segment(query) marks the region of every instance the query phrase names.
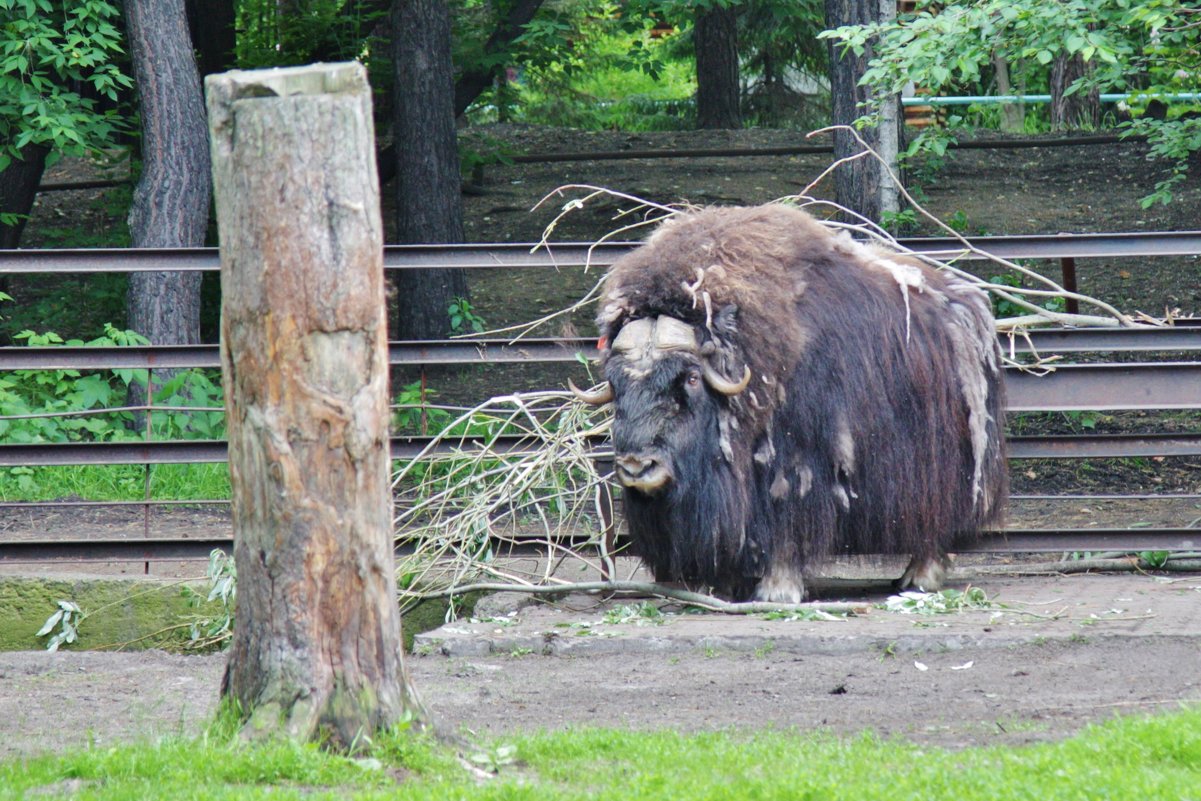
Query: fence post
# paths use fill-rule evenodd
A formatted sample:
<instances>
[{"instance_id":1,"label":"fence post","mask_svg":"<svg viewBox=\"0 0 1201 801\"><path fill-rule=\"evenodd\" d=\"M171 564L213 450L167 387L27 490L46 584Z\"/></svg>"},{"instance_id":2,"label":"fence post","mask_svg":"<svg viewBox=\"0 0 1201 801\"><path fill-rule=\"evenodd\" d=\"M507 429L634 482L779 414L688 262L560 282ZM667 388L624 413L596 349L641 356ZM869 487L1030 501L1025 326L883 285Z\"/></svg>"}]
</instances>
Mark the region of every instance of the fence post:
<instances>
[{"instance_id":1,"label":"fence post","mask_svg":"<svg viewBox=\"0 0 1201 801\"><path fill-rule=\"evenodd\" d=\"M238 592L234 638L222 691L248 715L247 733L280 730L301 740L323 734L347 746L418 711L403 664L394 570L387 392L388 382L382 235L369 88L362 65L351 63L220 74L207 79L222 282L221 356L227 415Z\"/></svg>"}]
</instances>

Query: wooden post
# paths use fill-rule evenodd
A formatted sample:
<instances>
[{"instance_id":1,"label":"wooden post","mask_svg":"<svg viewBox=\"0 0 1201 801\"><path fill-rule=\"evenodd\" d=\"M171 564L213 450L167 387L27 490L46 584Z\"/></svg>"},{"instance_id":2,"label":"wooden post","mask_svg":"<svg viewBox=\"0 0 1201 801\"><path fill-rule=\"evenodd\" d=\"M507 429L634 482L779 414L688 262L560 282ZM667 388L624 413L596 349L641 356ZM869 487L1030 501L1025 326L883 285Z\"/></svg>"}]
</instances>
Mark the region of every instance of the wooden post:
<instances>
[{"instance_id":1,"label":"wooden post","mask_svg":"<svg viewBox=\"0 0 1201 801\"><path fill-rule=\"evenodd\" d=\"M321 736L347 747L420 711L403 664L394 570L387 397L387 355L381 226L369 87L362 66L353 63L219 74L206 79L220 242L222 293L221 354L227 413L238 592L234 636L222 690L247 716L246 734L282 732L299 740Z\"/></svg>"}]
</instances>

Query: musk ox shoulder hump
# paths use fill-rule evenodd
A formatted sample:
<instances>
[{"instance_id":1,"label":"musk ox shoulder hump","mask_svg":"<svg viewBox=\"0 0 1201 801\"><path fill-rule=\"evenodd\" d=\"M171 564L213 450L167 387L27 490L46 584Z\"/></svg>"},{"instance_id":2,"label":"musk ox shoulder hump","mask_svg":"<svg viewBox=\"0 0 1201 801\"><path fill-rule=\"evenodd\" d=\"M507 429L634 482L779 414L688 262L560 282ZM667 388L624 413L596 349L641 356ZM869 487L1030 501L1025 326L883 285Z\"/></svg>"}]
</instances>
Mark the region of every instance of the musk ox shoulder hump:
<instances>
[{"instance_id":1,"label":"musk ox shoulder hump","mask_svg":"<svg viewBox=\"0 0 1201 801\"><path fill-rule=\"evenodd\" d=\"M598 319L604 328L633 317L665 313L698 323L717 310L734 303L744 314L768 307L784 308L805 290L805 265L834 252L834 234L800 209L782 204L768 204L754 207L715 207L675 215L660 225L641 247L617 261L610 269Z\"/></svg>"}]
</instances>

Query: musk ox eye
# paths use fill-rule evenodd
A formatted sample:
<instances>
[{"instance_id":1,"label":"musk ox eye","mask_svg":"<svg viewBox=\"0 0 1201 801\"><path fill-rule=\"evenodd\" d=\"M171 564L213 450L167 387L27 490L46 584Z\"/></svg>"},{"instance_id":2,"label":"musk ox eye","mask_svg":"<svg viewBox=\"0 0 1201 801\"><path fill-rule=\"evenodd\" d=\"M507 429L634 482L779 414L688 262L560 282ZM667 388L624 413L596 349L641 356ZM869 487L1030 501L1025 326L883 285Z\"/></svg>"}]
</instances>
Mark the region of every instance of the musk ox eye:
<instances>
[{"instance_id":1,"label":"musk ox eye","mask_svg":"<svg viewBox=\"0 0 1201 801\"><path fill-rule=\"evenodd\" d=\"M684 382L686 387L691 390L697 390L702 384L702 375L699 370L693 369L686 372Z\"/></svg>"}]
</instances>

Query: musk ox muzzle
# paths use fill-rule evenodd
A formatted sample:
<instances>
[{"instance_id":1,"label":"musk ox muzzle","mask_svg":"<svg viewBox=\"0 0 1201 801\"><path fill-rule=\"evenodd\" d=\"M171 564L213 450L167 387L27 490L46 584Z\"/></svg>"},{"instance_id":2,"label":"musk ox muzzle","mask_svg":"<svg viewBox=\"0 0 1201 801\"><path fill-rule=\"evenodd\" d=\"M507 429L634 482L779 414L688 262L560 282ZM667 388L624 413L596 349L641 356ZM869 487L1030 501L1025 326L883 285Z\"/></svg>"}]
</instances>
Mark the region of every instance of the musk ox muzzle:
<instances>
[{"instance_id":1,"label":"musk ox muzzle","mask_svg":"<svg viewBox=\"0 0 1201 801\"><path fill-rule=\"evenodd\" d=\"M702 345L694 327L674 317L662 315L655 318L643 318L630 321L620 331L612 343L610 356L620 361L626 374L640 379L649 375L671 357L683 357L686 363L695 363L699 378L711 390L723 397L733 397L745 391L751 379L750 367L745 367L741 378L737 381L728 380L711 361L712 349ZM675 481L671 452L659 442L639 442L636 446L623 445L626 438L618 436L616 440L615 475L624 487L649 495L659 494ZM582 401L595 404L613 401L614 393L611 382L607 382L595 391L585 392L571 385L572 390Z\"/></svg>"}]
</instances>

